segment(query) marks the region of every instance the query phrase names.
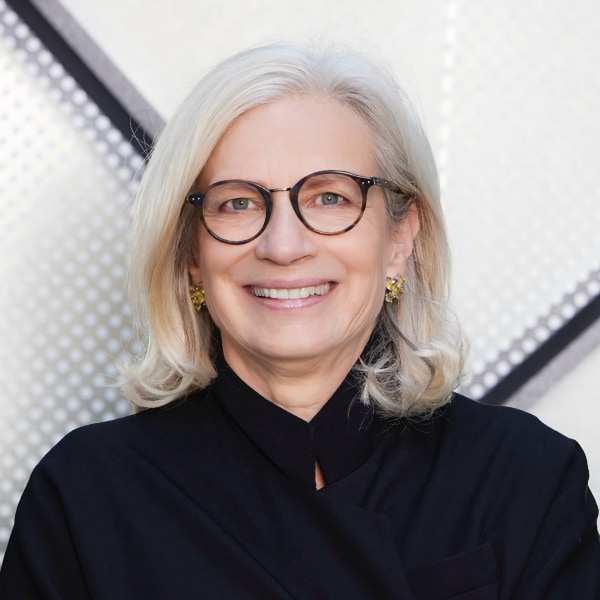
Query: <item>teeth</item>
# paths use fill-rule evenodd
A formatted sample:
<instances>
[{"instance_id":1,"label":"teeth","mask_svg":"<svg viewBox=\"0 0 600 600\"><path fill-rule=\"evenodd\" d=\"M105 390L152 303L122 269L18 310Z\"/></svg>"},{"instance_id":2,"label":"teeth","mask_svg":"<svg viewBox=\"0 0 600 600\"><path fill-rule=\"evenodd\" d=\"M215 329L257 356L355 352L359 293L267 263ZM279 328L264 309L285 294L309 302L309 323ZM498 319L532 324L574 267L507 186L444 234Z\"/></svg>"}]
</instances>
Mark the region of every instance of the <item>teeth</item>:
<instances>
[{"instance_id":1,"label":"teeth","mask_svg":"<svg viewBox=\"0 0 600 600\"><path fill-rule=\"evenodd\" d=\"M332 284L328 283L312 286L298 288L284 289L266 288L262 288L254 286L251 287L253 294L258 297L272 298L275 299L292 299L307 298L311 296L320 296L326 294L329 290Z\"/></svg>"}]
</instances>

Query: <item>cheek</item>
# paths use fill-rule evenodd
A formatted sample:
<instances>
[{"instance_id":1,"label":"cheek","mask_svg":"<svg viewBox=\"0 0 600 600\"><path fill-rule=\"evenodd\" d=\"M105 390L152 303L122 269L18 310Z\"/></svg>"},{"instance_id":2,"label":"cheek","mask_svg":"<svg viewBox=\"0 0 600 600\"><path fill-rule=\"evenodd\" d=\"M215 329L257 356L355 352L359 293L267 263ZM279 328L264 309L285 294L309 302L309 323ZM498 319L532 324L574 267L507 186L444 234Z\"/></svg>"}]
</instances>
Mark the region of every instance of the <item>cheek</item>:
<instances>
[{"instance_id":1,"label":"cheek","mask_svg":"<svg viewBox=\"0 0 600 600\"><path fill-rule=\"evenodd\" d=\"M223 245L207 233L202 226L198 239L198 269L202 279L203 283L208 284L214 279L216 274L223 271L224 267L221 263L223 262L227 255L219 246Z\"/></svg>"},{"instance_id":2,"label":"cheek","mask_svg":"<svg viewBox=\"0 0 600 600\"><path fill-rule=\"evenodd\" d=\"M374 283L380 281L382 286L387 274L387 268L394 255L395 245L386 222L382 219L375 222L368 222L365 227L350 240L346 252L348 268L360 272L364 278L371 279Z\"/></svg>"},{"instance_id":3,"label":"cheek","mask_svg":"<svg viewBox=\"0 0 600 600\"><path fill-rule=\"evenodd\" d=\"M375 243L369 247L362 246L360 251L355 250L347 255L346 267L352 284L349 290L354 303L362 304L364 310L371 312L374 306L378 307L383 298L385 285L386 269L384 250L379 244Z\"/></svg>"},{"instance_id":4,"label":"cheek","mask_svg":"<svg viewBox=\"0 0 600 600\"><path fill-rule=\"evenodd\" d=\"M244 246L237 246L225 244L214 239L208 233L200 238L200 254L198 272L204 285L208 306L213 308L211 312L222 312L230 305L238 302L239 282L243 276L246 253L250 250ZM227 304L222 306L226 299Z\"/></svg>"}]
</instances>

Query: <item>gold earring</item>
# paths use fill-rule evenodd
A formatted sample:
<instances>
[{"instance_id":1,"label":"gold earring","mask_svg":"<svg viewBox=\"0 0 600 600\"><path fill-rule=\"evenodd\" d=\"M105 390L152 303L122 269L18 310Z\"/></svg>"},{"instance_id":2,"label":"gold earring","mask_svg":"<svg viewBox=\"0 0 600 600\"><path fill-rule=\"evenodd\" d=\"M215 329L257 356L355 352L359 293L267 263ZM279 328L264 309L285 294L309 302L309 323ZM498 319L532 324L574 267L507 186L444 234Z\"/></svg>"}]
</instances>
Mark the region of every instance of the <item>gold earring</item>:
<instances>
[{"instance_id":1,"label":"gold earring","mask_svg":"<svg viewBox=\"0 0 600 600\"><path fill-rule=\"evenodd\" d=\"M385 297L385 302L390 303L400 298L404 292L405 279L401 277L387 277L385 285L386 290Z\"/></svg>"},{"instance_id":2,"label":"gold earring","mask_svg":"<svg viewBox=\"0 0 600 600\"><path fill-rule=\"evenodd\" d=\"M205 304L205 295L204 288L201 282L197 284L190 284L189 289L190 297L195 310L199 312Z\"/></svg>"}]
</instances>

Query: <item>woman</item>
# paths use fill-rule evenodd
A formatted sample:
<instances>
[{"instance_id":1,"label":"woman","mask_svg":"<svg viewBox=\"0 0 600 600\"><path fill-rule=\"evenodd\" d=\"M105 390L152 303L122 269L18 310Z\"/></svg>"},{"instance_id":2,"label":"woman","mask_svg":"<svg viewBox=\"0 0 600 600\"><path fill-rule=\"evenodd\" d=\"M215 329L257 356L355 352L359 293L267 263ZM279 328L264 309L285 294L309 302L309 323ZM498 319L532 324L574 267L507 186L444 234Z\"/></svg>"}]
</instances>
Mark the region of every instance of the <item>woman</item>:
<instances>
[{"instance_id":1,"label":"woman","mask_svg":"<svg viewBox=\"0 0 600 600\"><path fill-rule=\"evenodd\" d=\"M427 140L409 103L390 78L362 56L337 52L314 53L297 47L269 46L237 55L207 74L163 132L152 155L136 204L131 282L137 312L147 337L147 353L123 372L123 390L139 411L131 417L74 431L52 450L34 471L19 507L0 582L1 598L214 598L591 599L600 597L600 547L596 525L597 507L587 488L587 467L580 447L521 412L481 406L452 393L461 376L464 348L446 305L448 253L434 164Z\"/></svg>"}]
</instances>

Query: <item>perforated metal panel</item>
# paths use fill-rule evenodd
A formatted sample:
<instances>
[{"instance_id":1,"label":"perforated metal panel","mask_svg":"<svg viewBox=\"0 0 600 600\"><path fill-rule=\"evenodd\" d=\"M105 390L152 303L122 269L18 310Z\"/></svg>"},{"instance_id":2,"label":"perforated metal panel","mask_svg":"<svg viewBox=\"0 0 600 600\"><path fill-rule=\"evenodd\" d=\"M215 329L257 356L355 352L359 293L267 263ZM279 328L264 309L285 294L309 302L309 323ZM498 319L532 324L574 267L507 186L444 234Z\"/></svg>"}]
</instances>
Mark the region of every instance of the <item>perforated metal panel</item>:
<instances>
[{"instance_id":1,"label":"perforated metal panel","mask_svg":"<svg viewBox=\"0 0 600 600\"><path fill-rule=\"evenodd\" d=\"M126 237L132 179L143 162L73 79L8 7L0 1L0 309L0 509L0 550L8 539L14 509L31 470L45 451L68 431L81 424L117 417L129 411L116 390L106 385L115 376L114 361L123 355L132 338L130 316L124 297Z\"/></svg>"},{"instance_id":2,"label":"perforated metal panel","mask_svg":"<svg viewBox=\"0 0 600 600\"><path fill-rule=\"evenodd\" d=\"M453 299L472 345L466 394L478 399L600 292L600 171L596 165L600 150L600 118L597 105L600 94L600 72L597 67L600 50L600 12L594 2L473 2L463 0L446 3L441 146L438 156L454 260Z\"/></svg>"}]
</instances>

